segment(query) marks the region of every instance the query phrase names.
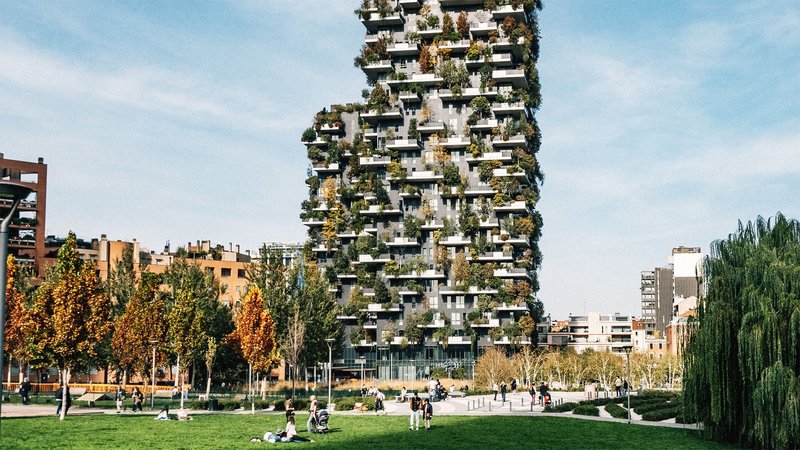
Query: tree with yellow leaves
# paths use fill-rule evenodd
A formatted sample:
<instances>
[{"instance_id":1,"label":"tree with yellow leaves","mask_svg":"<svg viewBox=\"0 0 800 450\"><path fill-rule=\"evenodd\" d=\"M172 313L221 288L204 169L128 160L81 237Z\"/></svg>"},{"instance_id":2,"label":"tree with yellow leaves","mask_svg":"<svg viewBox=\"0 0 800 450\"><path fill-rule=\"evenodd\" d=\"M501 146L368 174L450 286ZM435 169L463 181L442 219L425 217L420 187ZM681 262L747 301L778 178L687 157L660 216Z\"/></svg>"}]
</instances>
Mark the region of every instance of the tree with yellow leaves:
<instances>
[{"instance_id":1,"label":"tree with yellow leaves","mask_svg":"<svg viewBox=\"0 0 800 450\"><path fill-rule=\"evenodd\" d=\"M83 261L77 251L75 234L71 232L58 252L57 262L48 272L45 280L37 292L31 311L31 321L37 325L32 332L32 359L37 360L41 363L57 366L61 373L62 383L67 387L70 380L70 374L73 369L91 364L99 346L111 328L110 316L111 304L101 286L93 263ZM66 417L66 407L61 412L61 421Z\"/></svg>"},{"instance_id":2,"label":"tree with yellow leaves","mask_svg":"<svg viewBox=\"0 0 800 450\"><path fill-rule=\"evenodd\" d=\"M24 293L18 290L19 271L13 255L9 255L7 262L6 312L7 310L5 329L5 350L9 357L9 361L16 358L19 368L20 383L22 380L25 366L29 358L27 331L31 328L29 312Z\"/></svg>"}]
</instances>

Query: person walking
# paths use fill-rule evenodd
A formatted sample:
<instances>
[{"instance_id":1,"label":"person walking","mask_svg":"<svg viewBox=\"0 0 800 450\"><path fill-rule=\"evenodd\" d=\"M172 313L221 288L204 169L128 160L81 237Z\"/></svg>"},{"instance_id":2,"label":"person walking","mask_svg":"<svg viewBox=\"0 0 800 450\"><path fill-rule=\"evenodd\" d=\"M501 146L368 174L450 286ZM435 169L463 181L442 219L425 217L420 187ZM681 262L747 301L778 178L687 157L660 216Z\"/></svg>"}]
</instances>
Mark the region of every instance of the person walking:
<instances>
[{"instance_id":1,"label":"person walking","mask_svg":"<svg viewBox=\"0 0 800 450\"><path fill-rule=\"evenodd\" d=\"M309 412L309 416L307 422L307 431L310 433L314 431L311 427L314 427L316 422L316 415L318 408L318 403L316 395L311 395L310 399Z\"/></svg>"},{"instance_id":2,"label":"person walking","mask_svg":"<svg viewBox=\"0 0 800 450\"><path fill-rule=\"evenodd\" d=\"M622 386L623 390L623 396L628 394L627 393L629 388L629 384L626 378L625 380L624 378Z\"/></svg>"},{"instance_id":3,"label":"person walking","mask_svg":"<svg viewBox=\"0 0 800 450\"><path fill-rule=\"evenodd\" d=\"M117 413L121 413L124 409L123 403L125 399L126 392L122 386L119 382L115 394L115 398Z\"/></svg>"},{"instance_id":4,"label":"person walking","mask_svg":"<svg viewBox=\"0 0 800 450\"><path fill-rule=\"evenodd\" d=\"M295 411L294 405L293 398L291 394L287 394L286 399L284 403L285 410L285 414L288 422L289 417L294 415Z\"/></svg>"},{"instance_id":5,"label":"person walking","mask_svg":"<svg viewBox=\"0 0 800 450\"><path fill-rule=\"evenodd\" d=\"M377 415L379 411L383 411L384 415L385 413L384 402L385 396L383 392L381 392L377 387L375 397L376 397L375 406L376 415Z\"/></svg>"},{"instance_id":6,"label":"person walking","mask_svg":"<svg viewBox=\"0 0 800 450\"><path fill-rule=\"evenodd\" d=\"M495 382L492 387L493 395L494 393L493 401L496 401L497 399L498 390L498 386L496 382Z\"/></svg>"},{"instance_id":7,"label":"person walking","mask_svg":"<svg viewBox=\"0 0 800 450\"><path fill-rule=\"evenodd\" d=\"M622 385L622 381L620 377L618 376L617 375L615 382L615 392L617 397L620 397L621 395Z\"/></svg>"},{"instance_id":8,"label":"person walking","mask_svg":"<svg viewBox=\"0 0 800 450\"><path fill-rule=\"evenodd\" d=\"M68 412L68 411L71 406L71 398L68 386L60 385L59 389L57 390L55 394L57 405L56 415L59 416L63 407L65 416Z\"/></svg>"},{"instance_id":9,"label":"person walking","mask_svg":"<svg viewBox=\"0 0 800 450\"><path fill-rule=\"evenodd\" d=\"M142 406L144 398L143 394L137 386L132 393L133 406L132 411L134 414L138 408L139 412L143 412Z\"/></svg>"},{"instance_id":10,"label":"person walking","mask_svg":"<svg viewBox=\"0 0 800 450\"><path fill-rule=\"evenodd\" d=\"M505 403L506 399L507 387L506 383L503 381L500 386L501 395L502 399L502 403Z\"/></svg>"},{"instance_id":11,"label":"person walking","mask_svg":"<svg viewBox=\"0 0 800 450\"><path fill-rule=\"evenodd\" d=\"M22 403L24 405L28 405L30 402L29 394L31 390L31 385L28 378L26 376L20 384L19 389L19 393L21 397Z\"/></svg>"},{"instance_id":12,"label":"person walking","mask_svg":"<svg viewBox=\"0 0 800 450\"><path fill-rule=\"evenodd\" d=\"M517 392L517 379L515 378L513 378L511 384L511 388L512 394L516 394Z\"/></svg>"},{"instance_id":13,"label":"person walking","mask_svg":"<svg viewBox=\"0 0 800 450\"><path fill-rule=\"evenodd\" d=\"M536 402L536 388L534 383L530 383L529 389L530 399L531 404L535 404Z\"/></svg>"},{"instance_id":14,"label":"person walking","mask_svg":"<svg viewBox=\"0 0 800 450\"><path fill-rule=\"evenodd\" d=\"M424 400L423 409L424 425L426 430L430 429L431 420L433 413L433 408L431 403L428 398Z\"/></svg>"},{"instance_id":15,"label":"person walking","mask_svg":"<svg viewBox=\"0 0 800 450\"><path fill-rule=\"evenodd\" d=\"M409 430L419 429L419 424L421 412L421 400L416 391L410 401L410 423Z\"/></svg>"}]
</instances>

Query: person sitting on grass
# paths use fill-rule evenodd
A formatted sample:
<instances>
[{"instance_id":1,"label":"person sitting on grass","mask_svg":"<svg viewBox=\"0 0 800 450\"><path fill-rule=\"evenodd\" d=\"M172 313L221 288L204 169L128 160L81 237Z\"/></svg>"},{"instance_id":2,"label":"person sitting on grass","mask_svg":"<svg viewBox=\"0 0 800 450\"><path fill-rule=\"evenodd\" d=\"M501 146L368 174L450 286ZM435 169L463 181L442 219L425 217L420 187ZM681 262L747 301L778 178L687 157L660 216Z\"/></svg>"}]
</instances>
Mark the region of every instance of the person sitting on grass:
<instances>
[{"instance_id":1,"label":"person sitting on grass","mask_svg":"<svg viewBox=\"0 0 800 450\"><path fill-rule=\"evenodd\" d=\"M294 414L288 417L285 431L281 437L281 442L308 442L311 440L298 435L295 424L295 419Z\"/></svg>"}]
</instances>

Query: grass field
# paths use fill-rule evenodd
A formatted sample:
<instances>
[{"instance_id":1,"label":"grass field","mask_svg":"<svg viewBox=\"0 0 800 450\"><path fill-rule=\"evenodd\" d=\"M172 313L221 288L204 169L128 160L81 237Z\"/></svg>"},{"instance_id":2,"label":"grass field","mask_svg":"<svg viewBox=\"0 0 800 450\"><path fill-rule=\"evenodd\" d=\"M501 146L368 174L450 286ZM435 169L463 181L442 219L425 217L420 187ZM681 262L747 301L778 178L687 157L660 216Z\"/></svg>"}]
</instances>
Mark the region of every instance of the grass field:
<instances>
[{"instance_id":1,"label":"grass field","mask_svg":"<svg viewBox=\"0 0 800 450\"><path fill-rule=\"evenodd\" d=\"M73 416L62 422L53 417L3 419L0 447L9 449L102 448L168 449L195 448L224 449L258 448L277 445L299 446L303 448L398 449L420 448L441 449L467 449L485 447L508 449L539 448L552 449L727 448L718 444L702 440L696 432L672 428L652 427L544 416L449 416L435 417L431 431L408 431L408 417L398 416L331 416L332 433L324 435L310 435L316 442L303 444L289 444L249 443L252 436L262 437L265 431L274 431L285 426L284 415L218 415L197 415L191 422L155 421L152 416L114 415ZM305 431L305 417L298 415L298 428L303 436L310 437Z\"/></svg>"}]
</instances>

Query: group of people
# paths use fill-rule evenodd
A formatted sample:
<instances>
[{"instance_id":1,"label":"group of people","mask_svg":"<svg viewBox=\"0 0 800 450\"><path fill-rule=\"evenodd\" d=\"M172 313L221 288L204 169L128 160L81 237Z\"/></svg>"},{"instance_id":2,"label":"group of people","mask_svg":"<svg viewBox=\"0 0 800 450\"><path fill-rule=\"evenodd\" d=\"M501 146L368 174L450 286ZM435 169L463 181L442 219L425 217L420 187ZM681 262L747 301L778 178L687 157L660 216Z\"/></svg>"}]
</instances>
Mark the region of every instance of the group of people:
<instances>
[{"instance_id":1,"label":"group of people","mask_svg":"<svg viewBox=\"0 0 800 450\"><path fill-rule=\"evenodd\" d=\"M615 392L617 397L626 395L629 388L629 384L627 379L622 379L617 375L614 385L615 385Z\"/></svg>"},{"instance_id":2,"label":"group of people","mask_svg":"<svg viewBox=\"0 0 800 450\"><path fill-rule=\"evenodd\" d=\"M366 386L362 387L361 392L362 397L375 396L375 411L377 415L381 411L385 413L385 409L384 405L385 395L379 388L373 385L368 388ZM404 397L405 393L402 394ZM405 390L405 388L402 389Z\"/></svg>"},{"instance_id":3,"label":"group of people","mask_svg":"<svg viewBox=\"0 0 800 450\"><path fill-rule=\"evenodd\" d=\"M126 391L122 385L118 383L115 393L115 398L117 413L123 412L126 408L124 404L126 397ZM138 408L139 413L143 411L142 407L144 400L144 394L140 391L138 387L135 387L131 395L133 405L132 406L132 412L135 413Z\"/></svg>"},{"instance_id":4,"label":"group of people","mask_svg":"<svg viewBox=\"0 0 800 450\"><path fill-rule=\"evenodd\" d=\"M416 391L409 400L410 410L410 423L409 430L419 430L420 417L423 417L424 426L426 430L430 430L432 415L433 417L433 407L429 399L430 398L421 399Z\"/></svg>"}]
</instances>

